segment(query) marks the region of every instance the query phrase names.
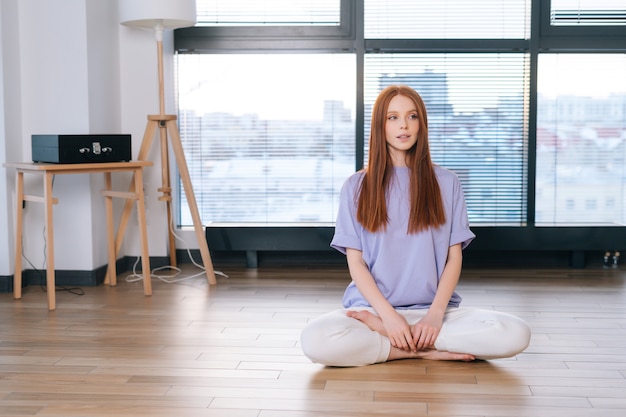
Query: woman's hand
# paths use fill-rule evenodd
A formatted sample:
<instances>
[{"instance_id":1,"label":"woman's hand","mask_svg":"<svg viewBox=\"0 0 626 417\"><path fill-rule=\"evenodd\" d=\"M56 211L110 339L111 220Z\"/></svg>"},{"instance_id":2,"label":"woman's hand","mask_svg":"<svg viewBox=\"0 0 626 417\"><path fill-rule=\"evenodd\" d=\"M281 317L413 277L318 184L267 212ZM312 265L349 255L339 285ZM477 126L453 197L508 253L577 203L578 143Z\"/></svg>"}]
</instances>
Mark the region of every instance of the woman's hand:
<instances>
[{"instance_id":1,"label":"woman's hand","mask_svg":"<svg viewBox=\"0 0 626 417\"><path fill-rule=\"evenodd\" d=\"M435 342L441 329L443 322L444 314L442 311L441 313L429 310L425 316L412 327L412 341L417 350L423 350L433 348Z\"/></svg>"},{"instance_id":2,"label":"woman's hand","mask_svg":"<svg viewBox=\"0 0 626 417\"><path fill-rule=\"evenodd\" d=\"M449 248L446 263L440 279L434 299L426 315L412 327L413 340L418 350L429 349L433 347L442 327L445 313L452 295L456 287L460 276L462 264L462 246L460 243L454 245Z\"/></svg>"},{"instance_id":3,"label":"woman's hand","mask_svg":"<svg viewBox=\"0 0 626 417\"><path fill-rule=\"evenodd\" d=\"M393 347L409 351L416 351L417 349L410 326L404 317L393 310L392 312L381 318L385 333Z\"/></svg>"},{"instance_id":4,"label":"woman's hand","mask_svg":"<svg viewBox=\"0 0 626 417\"><path fill-rule=\"evenodd\" d=\"M392 346L400 349L416 351L416 347L413 338L411 327L403 316L397 313L394 308L385 298L378 287L366 264L363 259L361 251L355 249L347 248L346 253L350 274L359 291L375 310L382 323L382 331L375 330L388 337ZM359 316L359 314L353 313L349 313L351 317Z\"/></svg>"}]
</instances>

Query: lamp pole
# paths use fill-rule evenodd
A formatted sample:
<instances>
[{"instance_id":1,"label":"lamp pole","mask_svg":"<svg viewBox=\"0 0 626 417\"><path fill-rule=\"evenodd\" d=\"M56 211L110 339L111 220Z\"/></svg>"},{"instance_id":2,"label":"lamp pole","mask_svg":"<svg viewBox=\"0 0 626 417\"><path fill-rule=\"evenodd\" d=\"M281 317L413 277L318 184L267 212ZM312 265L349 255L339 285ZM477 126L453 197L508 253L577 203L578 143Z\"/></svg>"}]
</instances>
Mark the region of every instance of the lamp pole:
<instances>
[{"instance_id":1,"label":"lamp pole","mask_svg":"<svg viewBox=\"0 0 626 417\"><path fill-rule=\"evenodd\" d=\"M173 228L172 199L172 190L170 182L169 159L169 144L172 147L186 198L192 218L195 232L208 282L212 285L216 283L215 273L203 229L187 165L177 124L177 116L165 114L163 55L163 30L195 25L195 0L119 0L121 23L128 26L155 30L157 49L159 96L159 115L148 115L148 121L137 159L143 161L147 159L157 128L159 129L160 139L162 186L158 191L163 194L158 199L166 202L167 210L169 254L171 266L176 266L175 239ZM117 254L121 246L132 207L127 200L122 214L115 242ZM144 274L151 271L143 271Z\"/></svg>"}]
</instances>

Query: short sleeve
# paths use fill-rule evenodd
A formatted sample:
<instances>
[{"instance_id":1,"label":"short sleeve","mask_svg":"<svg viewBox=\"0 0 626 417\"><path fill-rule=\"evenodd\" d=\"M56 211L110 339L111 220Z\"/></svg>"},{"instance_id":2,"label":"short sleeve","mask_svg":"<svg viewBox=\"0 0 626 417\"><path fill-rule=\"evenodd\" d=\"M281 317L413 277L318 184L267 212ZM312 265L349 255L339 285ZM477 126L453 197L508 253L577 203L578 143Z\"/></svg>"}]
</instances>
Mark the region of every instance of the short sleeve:
<instances>
[{"instance_id":1,"label":"short sleeve","mask_svg":"<svg viewBox=\"0 0 626 417\"><path fill-rule=\"evenodd\" d=\"M451 227L450 246L451 246L461 243L463 250L467 247L475 237L475 234L470 229L464 193L460 181L456 175L454 175L453 186L453 197Z\"/></svg>"},{"instance_id":2,"label":"short sleeve","mask_svg":"<svg viewBox=\"0 0 626 417\"><path fill-rule=\"evenodd\" d=\"M332 240L329 246L346 255L346 249L350 248L358 250L362 250L361 237L362 231L362 227L356 218L356 197L362 177L358 172L346 180L341 190L337 217L335 227L335 232Z\"/></svg>"}]
</instances>

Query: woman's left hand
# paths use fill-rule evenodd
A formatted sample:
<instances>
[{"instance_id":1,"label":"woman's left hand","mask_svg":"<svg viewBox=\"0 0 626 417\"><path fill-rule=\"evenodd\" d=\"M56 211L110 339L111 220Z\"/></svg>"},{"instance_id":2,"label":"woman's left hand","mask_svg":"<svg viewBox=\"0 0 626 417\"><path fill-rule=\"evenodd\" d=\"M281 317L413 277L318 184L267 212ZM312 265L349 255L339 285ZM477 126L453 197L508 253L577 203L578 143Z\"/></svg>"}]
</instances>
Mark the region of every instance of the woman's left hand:
<instances>
[{"instance_id":1,"label":"woman's left hand","mask_svg":"<svg viewBox=\"0 0 626 417\"><path fill-rule=\"evenodd\" d=\"M425 316L412 327L413 340L418 350L432 349L442 327L444 314L435 312L429 310Z\"/></svg>"}]
</instances>

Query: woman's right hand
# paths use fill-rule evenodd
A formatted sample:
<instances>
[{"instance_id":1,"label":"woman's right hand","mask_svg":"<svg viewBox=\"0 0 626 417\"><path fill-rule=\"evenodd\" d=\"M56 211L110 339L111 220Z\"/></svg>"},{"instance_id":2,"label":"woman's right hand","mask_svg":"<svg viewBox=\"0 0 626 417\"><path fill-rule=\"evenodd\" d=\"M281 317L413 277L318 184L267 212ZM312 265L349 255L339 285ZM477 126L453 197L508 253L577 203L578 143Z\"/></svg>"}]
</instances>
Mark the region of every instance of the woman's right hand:
<instances>
[{"instance_id":1,"label":"woman's right hand","mask_svg":"<svg viewBox=\"0 0 626 417\"><path fill-rule=\"evenodd\" d=\"M393 307L385 298L378 287L365 262L363 259L361 251L355 249L347 248L346 253L350 274L354 282L361 293L374 309L381 319L385 334L389 339L393 347L409 351L417 351L416 344L413 340L411 328L404 317L397 313Z\"/></svg>"},{"instance_id":2,"label":"woman's right hand","mask_svg":"<svg viewBox=\"0 0 626 417\"><path fill-rule=\"evenodd\" d=\"M390 342L393 347L408 351L416 351L417 349L412 333L411 328L405 318L395 311L392 311L384 316L380 316L387 336Z\"/></svg>"}]
</instances>

